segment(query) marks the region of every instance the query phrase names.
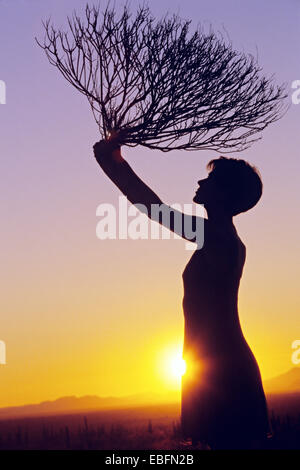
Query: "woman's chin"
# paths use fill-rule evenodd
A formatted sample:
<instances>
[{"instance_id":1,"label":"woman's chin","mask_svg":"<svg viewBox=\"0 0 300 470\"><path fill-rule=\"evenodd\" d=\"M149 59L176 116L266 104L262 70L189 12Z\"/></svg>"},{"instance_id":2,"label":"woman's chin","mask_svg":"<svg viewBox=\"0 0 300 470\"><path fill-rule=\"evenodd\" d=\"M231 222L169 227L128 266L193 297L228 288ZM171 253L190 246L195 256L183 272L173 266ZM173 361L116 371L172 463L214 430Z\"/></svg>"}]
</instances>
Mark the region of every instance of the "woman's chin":
<instances>
[{"instance_id":1,"label":"woman's chin","mask_svg":"<svg viewBox=\"0 0 300 470\"><path fill-rule=\"evenodd\" d=\"M196 194L193 199L193 202L200 204L202 203L202 201L197 194Z\"/></svg>"}]
</instances>

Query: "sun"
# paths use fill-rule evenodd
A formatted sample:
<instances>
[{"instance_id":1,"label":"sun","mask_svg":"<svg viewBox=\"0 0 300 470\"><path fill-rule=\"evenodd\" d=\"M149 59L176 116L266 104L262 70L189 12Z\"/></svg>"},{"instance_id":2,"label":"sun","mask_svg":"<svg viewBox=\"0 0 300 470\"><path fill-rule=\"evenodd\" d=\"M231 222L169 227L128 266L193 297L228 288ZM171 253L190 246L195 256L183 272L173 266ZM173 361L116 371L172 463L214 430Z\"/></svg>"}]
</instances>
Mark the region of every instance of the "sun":
<instances>
[{"instance_id":1,"label":"sun","mask_svg":"<svg viewBox=\"0 0 300 470\"><path fill-rule=\"evenodd\" d=\"M179 378L186 373L186 363L184 359L182 358L180 354L170 358L170 372L175 378Z\"/></svg>"},{"instance_id":2,"label":"sun","mask_svg":"<svg viewBox=\"0 0 300 470\"><path fill-rule=\"evenodd\" d=\"M181 378L185 374L186 370L186 363L182 356L182 347L177 345L171 345L163 350L159 356L159 364L160 374L163 380L169 384L173 388L180 388Z\"/></svg>"}]
</instances>

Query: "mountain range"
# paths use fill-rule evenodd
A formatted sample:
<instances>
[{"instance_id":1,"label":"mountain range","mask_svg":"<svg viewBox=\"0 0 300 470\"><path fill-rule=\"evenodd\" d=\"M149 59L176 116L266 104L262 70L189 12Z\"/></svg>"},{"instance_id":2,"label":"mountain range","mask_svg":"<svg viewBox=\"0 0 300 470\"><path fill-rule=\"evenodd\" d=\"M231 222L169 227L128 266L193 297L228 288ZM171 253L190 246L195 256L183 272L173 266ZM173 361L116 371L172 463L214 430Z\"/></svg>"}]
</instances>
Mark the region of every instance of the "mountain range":
<instances>
[{"instance_id":1,"label":"mountain range","mask_svg":"<svg viewBox=\"0 0 300 470\"><path fill-rule=\"evenodd\" d=\"M0 419L29 417L53 415L76 413L87 411L108 410L130 408L148 405L166 404L179 402L180 398L180 393L176 392L172 392L167 394L141 394L122 397L102 397L90 395L81 397L71 396L62 397L52 401L46 401L36 404L32 404L20 406L0 408ZM294 367L285 373L271 379L264 381L264 388L267 395L282 394L296 394L300 396L300 367Z\"/></svg>"},{"instance_id":2,"label":"mountain range","mask_svg":"<svg viewBox=\"0 0 300 470\"><path fill-rule=\"evenodd\" d=\"M265 381L264 382L264 389L267 394L282 393L291 393L300 392L300 367L294 367L285 373Z\"/></svg>"}]
</instances>

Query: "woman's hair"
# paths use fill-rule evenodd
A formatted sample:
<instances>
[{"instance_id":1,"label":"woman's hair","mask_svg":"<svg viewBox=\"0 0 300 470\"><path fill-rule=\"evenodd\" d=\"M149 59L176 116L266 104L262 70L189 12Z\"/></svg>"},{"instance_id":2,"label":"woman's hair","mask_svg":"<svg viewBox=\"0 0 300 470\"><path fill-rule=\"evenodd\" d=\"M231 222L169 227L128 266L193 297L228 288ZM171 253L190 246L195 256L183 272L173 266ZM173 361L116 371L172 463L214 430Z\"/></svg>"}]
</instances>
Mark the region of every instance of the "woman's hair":
<instances>
[{"instance_id":1,"label":"woman's hair","mask_svg":"<svg viewBox=\"0 0 300 470\"><path fill-rule=\"evenodd\" d=\"M232 216L245 212L256 205L262 194L263 184L259 173L257 169L244 160L233 158L229 158L221 156L217 159L211 160L207 166L210 175L213 176L218 186L225 192L226 198L226 202L228 209Z\"/></svg>"}]
</instances>

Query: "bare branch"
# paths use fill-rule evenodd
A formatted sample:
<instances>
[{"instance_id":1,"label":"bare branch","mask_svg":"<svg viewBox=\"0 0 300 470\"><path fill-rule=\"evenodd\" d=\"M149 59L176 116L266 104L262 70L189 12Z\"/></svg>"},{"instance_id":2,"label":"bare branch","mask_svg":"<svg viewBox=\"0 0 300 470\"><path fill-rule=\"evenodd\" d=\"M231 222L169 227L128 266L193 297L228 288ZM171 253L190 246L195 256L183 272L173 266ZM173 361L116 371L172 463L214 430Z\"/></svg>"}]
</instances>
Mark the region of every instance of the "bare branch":
<instances>
[{"instance_id":1,"label":"bare branch","mask_svg":"<svg viewBox=\"0 0 300 470\"><path fill-rule=\"evenodd\" d=\"M191 35L189 21L180 19L177 15L167 16L158 21L153 18L147 5L139 6L134 18L126 4L118 18L114 8L110 8L109 3L102 13L98 7L86 5L84 21L75 13L68 21L68 32L57 30L51 25L49 20L44 23L45 35L43 43L36 41L44 50L50 63L55 66L73 86L87 97L102 137L107 138L110 132L124 130L122 144L130 146L142 145L146 147L166 151L177 149L194 150L241 151L260 138L261 131L281 117L287 108L283 101L287 96L284 85L276 86L273 77L264 77L254 56L236 52L229 41L211 31L204 33L199 26Z\"/></svg>"}]
</instances>

